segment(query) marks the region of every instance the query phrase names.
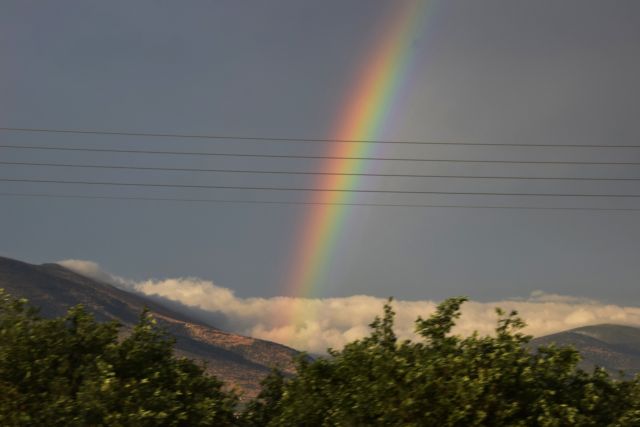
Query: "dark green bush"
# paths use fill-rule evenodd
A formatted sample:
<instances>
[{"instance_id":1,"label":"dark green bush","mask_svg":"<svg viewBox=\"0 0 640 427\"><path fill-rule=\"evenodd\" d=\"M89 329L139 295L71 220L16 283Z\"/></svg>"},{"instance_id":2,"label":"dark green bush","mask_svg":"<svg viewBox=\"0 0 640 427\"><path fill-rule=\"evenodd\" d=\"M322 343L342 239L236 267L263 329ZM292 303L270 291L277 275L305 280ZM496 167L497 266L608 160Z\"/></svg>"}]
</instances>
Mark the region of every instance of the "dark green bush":
<instances>
[{"instance_id":1,"label":"dark green bush","mask_svg":"<svg viewBox=\"0 0 640 427\"><path fill-rule=\"evenodd\" d=\"M234 425L235 395L223 391L221 382L204 374L203 368L186 359L173 356L173 341L155 326L155 322L146 312L142 313L140 321L126 338L118 340L119 325L115 323L98 323L80 307L71 308L65 317L54 319L43 319L23 301L15 300L0 290L0 425L51 426L84 426L97 425L120 426L175 426Z\"/></svg>"}]
</instances>

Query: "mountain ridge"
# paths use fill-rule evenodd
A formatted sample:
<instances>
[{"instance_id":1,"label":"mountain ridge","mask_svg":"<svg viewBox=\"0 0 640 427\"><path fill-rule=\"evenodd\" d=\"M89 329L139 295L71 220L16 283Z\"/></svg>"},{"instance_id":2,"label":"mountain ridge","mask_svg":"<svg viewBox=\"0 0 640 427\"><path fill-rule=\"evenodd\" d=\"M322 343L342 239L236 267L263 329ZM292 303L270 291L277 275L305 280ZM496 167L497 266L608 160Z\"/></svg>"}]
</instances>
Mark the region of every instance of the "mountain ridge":
<instances>
[{"instance_id":1,"label":"mountain ridge","mask_svg":"<svg viewBox=\"0 0 640 427\"><path fill-rule=\"evenodd\" d=\"M207 363L207 370L226 382L241 389L247 397L255 396L259 390L259 381L276 365L286 373L294 373L293 360L300 352L280 344L223 331L198 316L193 317L186 314L175 304L121 289L107 282L87 277L58 264L48 263L37 265L0 256L0 286L16 297L29 299L30 304L39 308L44 317L62 316L70 306L82 304L101 321L117 320L127 329L137 322L143 308L147 307L161 326L176 338L176 350L178 354ZM582 355L581 367L589 370L596 366L601 366L613 374L624 371L626 379L640 373L640 327L612 324L599 324L581 327L535 338L530 343L531 348L552 344L575 347Z\"/></svg>"},{"instance_id":2,"label":"mountain ridge","mask_svg":"<svg viewBox=\"0 0 640 427\"><path fill-rule=\"evenodd\" d=\"M601 366L615 376L622 371L624 378L630 378L640 373L640 328L626 325L610 324L608 323L584 326L536 338L531 341L531 347L537 347L552 344L564 346L572 346L578 350L582 357L580 365L583 369L591 370L596 366Z\"/></svg>"},{"instance_id":3,"label":"mountain ridge","mask_svg":"<svg viewBox=\"0 0 640 427\"><path fill-rule=\"evenodd\" d=\"M143 308L147 307L160 325L176 338L176 353L207 363L208 371L228 383L239 388L248 398L258 393L260 380L275 366L287 373L293 373L293 360L299 352L283 345L223 331L200 320L171 309L154 299L120 289L108 283L90 278L72 271L60 265L49 263L36 265L0 256L0 286L15 297L28 299L30 304L39 308L44 318L64 315L69 307L81 304L100 321L116 320L122 324L125 330L129 329L136 323Z\"/></svg>"}]
</instances>

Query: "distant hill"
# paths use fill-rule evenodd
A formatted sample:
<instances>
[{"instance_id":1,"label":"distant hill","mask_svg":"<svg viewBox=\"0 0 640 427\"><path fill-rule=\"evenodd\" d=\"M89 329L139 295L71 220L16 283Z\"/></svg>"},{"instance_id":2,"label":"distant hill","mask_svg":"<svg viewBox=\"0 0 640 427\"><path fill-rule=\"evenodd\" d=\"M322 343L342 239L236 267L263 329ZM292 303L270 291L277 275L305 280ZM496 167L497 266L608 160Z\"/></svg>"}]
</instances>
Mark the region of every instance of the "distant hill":
<instances>
[{"instance_id":1,"label":"distant hill","mask_svg":"<svg viewBox=\"0 0 640 427\"><path fill-rule=\"evenodd\" d=\"M537 338L532 341L531 345L536 347L553 343L560 345L569 345L574 347L581 353L583 360L581 364L583 368L590 369L597 365L606 369L614 375L623 370L627 378L640 373L640 328L628 326L609 324L601 324L578 328Z\"/></svg>"},{"instance_id":2,"label":"distant hill","mask_svg":"<svg viewBox=\"0 0 640 427\"><path fill-rule=\"evenodd\" d=\"M225 381L240 388L249 396L255 395L259 388L259 382L269 371L272 366L278 366L286 372L293 373L292 359L299 353L295 350L279 344L222 331L200 320L191 318L170 308L155 299L124 291L109 284L88 278L56 264L35 265L7 258L0 257L0 286L16 297L27 298L32 305L40 308L42 316L50 317L63 315L70 306L82 304L100 320L119 320L127 329L136 323L144 306L148 307L161 325L167 328L177 340L176 348L178 353L207 363L208 371ZM609 324L582 327L533 339L530 346L535 347L552 343L574 346L583 355L582 367L588 369L596 365L601 366L614 374L623 370L627 377L640 373L640 328Z\"/></svg>"},{"instance_id":3,"label":"distant hill","mask_svg":"<svg viewBox=\"0 0 640 427\"><path fill-rule=\"evenodd\" d=\"M278 366L286 372L293 372L292 358L299 353L284 345L225 332L197 320L190 318L146 297L121 290L111 285L85 277L56 264L35 265L7 258L0 257L0 287L16 297L27 298L33 306L39 307L43 316L48 317L61 316L71 306L82 304L100 320L118 320L128 329L136 323L143 308L147 306L162 327L166 327L177 340L176 347L178 353L207 363L208 371L226 382L236 386L245 392L247 396L253 396L258 390L260 381L269 371L272 366Z\"/></svg>"}]
</instances>

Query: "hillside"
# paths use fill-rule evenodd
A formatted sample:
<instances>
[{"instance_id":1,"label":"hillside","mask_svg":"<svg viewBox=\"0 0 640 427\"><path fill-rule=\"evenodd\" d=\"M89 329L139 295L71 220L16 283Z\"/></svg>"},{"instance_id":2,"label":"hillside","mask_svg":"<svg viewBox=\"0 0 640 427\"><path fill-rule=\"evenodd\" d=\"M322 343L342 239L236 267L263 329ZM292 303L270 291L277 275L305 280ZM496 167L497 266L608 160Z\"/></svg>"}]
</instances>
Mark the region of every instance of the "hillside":
<instances>
[{"instance_id":1,"label":"hillside","mask_svg":"<svg viewBox=\"0 0 640 427\"><path fill-rule=\"evenodd\" d=\"M121 290L111 285L85 277L56 264L35 265L7 258L0 257L0 286L16 297L28 298L31 304L40 308L42 315L49 317L63 315L70 306L82 304L100 320L118 320L127 328L136 322L143 307L147 306L162 326L168 329L177 340L176 348L178 353L207 363L208 371L229 383L238 387L250 397L257 392L260 379L274 366L278 366L287 372L293 372L292 359L298 352L285 346L270 342L225 332L203 322L176 311L151 298ZM613 374L623 370L627 377L640 373L640 328L619 325L603 324L578 328L533 339L531 346L536 347L552 343L574 346L583 355L582 367L589 369L596 365L604 367Z\"/></svg>"},{"instance_id":2,"label":"hillside","mask_svg":"<svg viewBox=\"0 0 640 427\"><path fill-rule=\"evenodd\" d=\"M142 309L148 307L161 326L167 328L176 339L177 352L188 357L206 362L208 371L225 381L238 387L250 397L257 392L261 378L268 373L272 366L279 366L286 372L292 372L292 359L298 352L290 348L270 342L225 332L176 312L152 300L82 276L56 264L35 265L7 258L0 257L0 286L14 296L28 299L32 305L39 307L43 316L50 317L63 315L70 306L82 304L100 320L117 320L127 328L136 322Z\"/></svg>"},{"instance_id":3,"label":"hillside","mask_svg":"<svg viewBox=\"0 0 640 427\"><path fill-rule=\"evenodd\" d=\"M569 345L574 347L582 353L583 360L581 364L583 368L589 369L596 365L603 367L613 374L623 370L627 378L640 373L640 328L620 325L605 324L582 327L537 338L532 341L532 346L546 345L552 343L559 345Z\"/></svg>"}]
</instances>

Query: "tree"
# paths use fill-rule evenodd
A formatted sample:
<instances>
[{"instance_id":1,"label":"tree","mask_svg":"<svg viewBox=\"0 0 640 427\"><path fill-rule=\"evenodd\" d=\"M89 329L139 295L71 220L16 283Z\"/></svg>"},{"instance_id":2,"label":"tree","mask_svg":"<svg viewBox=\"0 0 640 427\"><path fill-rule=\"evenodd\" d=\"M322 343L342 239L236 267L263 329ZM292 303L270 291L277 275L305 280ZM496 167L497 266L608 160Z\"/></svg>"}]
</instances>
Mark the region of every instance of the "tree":
<instances>
[{"instance_id":1,"label":"tree","mask_svg":"<svg viewBox=\"0 0 640 427\"><path fill-rule=\"evenodd\" d=\"M77 426L97 425L120 426L166 426L235 425L234 410L237 400L234 394L223 391L221 382L205 374L203 368L186 359L175 357L172 352L173 342L156 324L147 311L143 312L138 323L124 339L118 339L120 327L116 322L99 323L81 307L73 307L63 318L43 319L22 300L15 300L0 289L0 425L50 426L54 425Z\"/></svg>"},{"instance_id":2,"label":"tree","mask_svg":"<svg viewBox=\"0 0 640 427\"><path fill-rule=\"evenodd\" d=\"M280 404L282 400L285 383L285 377L280 370L275 369L261 381L261 390L257 397L248 403L240 418L241 425L248 427L259 427L268 425L281 411Z\"/></svg>"},{"instance_id":3,"label":"tree","mask_svg":"<svg viewBox=\"0 0 640 427\"><path fill-rule=\"evenodd\" d=\"M523 322L514 311L508 314L500 310L494 335L461 337L451 333L465 298L454 298L444 301L430 318L416 320L417 341L399 341L394 331L394 313L390 301L385 305L383 315L372 322L370 335L345 346L342 350L329 350L329 356L312 360L303 355L298 359L296 375L288 377L275 370L263 380L261 393L241 409L236 394L225 391L221 382L205 374L204 369L193 362L173 355L173 342L145 310L138 323L126 336L116 322L99 323L81 307L73 308L62 318L43 319L22 300L15 300L0 290L0 425L15 426L99 426L334 426L640 426L640 380L615 380L600 368L588 373L578 368L579 354L574 349L549 346L533 350L527 345L532 337L522 334Z\"/></svg>"},{"instance_id":4,"label":"tree","mask_svg":"<svg viewBox=\"0 0 640 427\"><path fill-rule=\"evenodd\" d=\"M374 319L370 336L347 345L340 351L329 350L330 356L310 362L301 358L297 366L297 375L273 388L281 398L268 400L259 397L264 425L287 426L359 426L382 425L423 426L573 426L640 425L640 388L637 381L615 381L601 368L588 373L578 368L579 354L574 349L549 346L534 350L527 348L531 337L520 332L524 324L514 311L508 315L500 310L494 336L481 336L477 334L465 338L450 334L466 298L452 298L442 303L430 318L416 320L416 332L421 339L417 342L407 341L399 342L393 330L394 314L390 302L385 305L383 317Z\"/></svg>"}]
</instances>

